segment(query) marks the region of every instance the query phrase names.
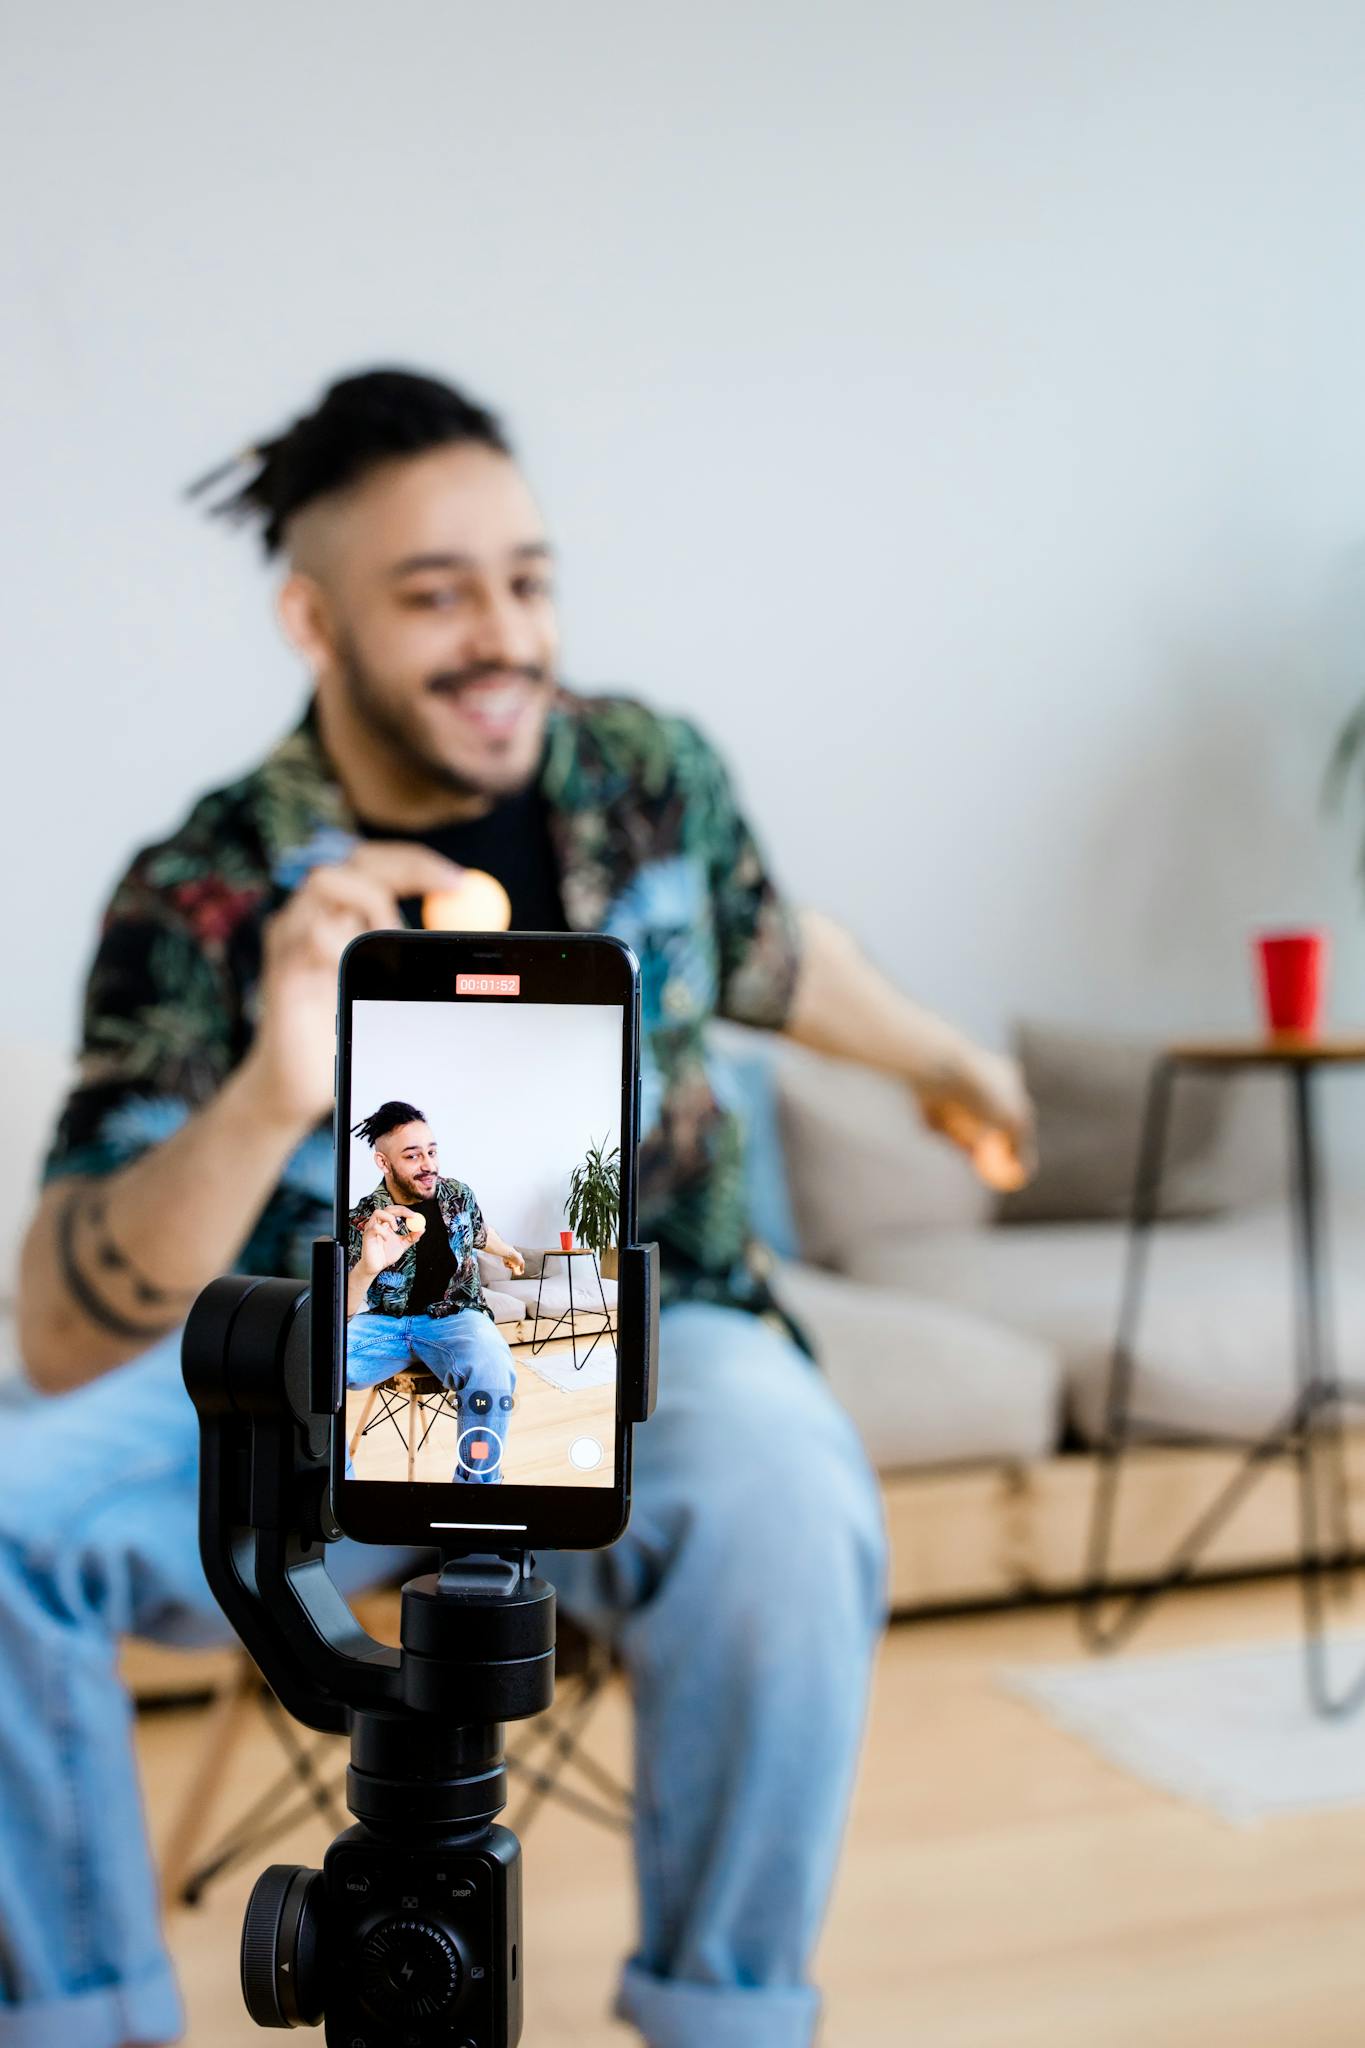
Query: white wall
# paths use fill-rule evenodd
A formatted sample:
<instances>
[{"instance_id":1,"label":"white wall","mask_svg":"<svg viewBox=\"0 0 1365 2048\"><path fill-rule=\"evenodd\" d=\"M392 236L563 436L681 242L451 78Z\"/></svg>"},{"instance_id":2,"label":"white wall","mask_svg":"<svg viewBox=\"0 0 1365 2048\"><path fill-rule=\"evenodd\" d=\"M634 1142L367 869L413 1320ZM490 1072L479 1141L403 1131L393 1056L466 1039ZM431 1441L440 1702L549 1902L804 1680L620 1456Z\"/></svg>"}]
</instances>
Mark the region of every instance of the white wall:
<instances>
[{"instance_id":1,"label":"white wall","mask_svg":"<svg viewBox=\"0 0 1365 2048\"><path fill-rule=\"evenodd\" d=\"M726 743L791 889L843 914L907 984L991 1037L1016 1013L1188 1027L1246 1016L1245 927L1262 916L1325 916L1339 928L1339 1013L1365 1013L1365 960L1352 831L1323 821L1318 782L1334 731L1365 680L1365 281L1359 220L1365 180L1365 8L1349 0L876 0L695 0L690 6L293 3L195 9L50 0L11 28L1 116L6 324L3 545L10 754L4 892L14 1029L66 1035L102 892L131 846L174 822L191 793L251 760L295 712L301 683L270 622L268 583L249 546L177 502L182 482L295 411L338 371L388 359L446 370L507 409L563 544L570 673L690 708Z\"/></svg>"},{"instance_id":2,"label":"white wall","mask_svg":"<svg viewBox=\"0 0 1365 2048\"><path fill-rule=\"evenodd\" d=\"M616 1006L479 1003L448 1006L378 1001L353 1006L352 1125L390 1099L408 1100L423 1111L437 1141L441 1173L470 1184L488 1224L518 1247L544 1248L558 1243L571 1169L584 1158L590 1143L620 1143L621 1015ZM372 1148L353 1138L349 1166L351 1205L379 1184Z\"/></svg>"}]
</instances>

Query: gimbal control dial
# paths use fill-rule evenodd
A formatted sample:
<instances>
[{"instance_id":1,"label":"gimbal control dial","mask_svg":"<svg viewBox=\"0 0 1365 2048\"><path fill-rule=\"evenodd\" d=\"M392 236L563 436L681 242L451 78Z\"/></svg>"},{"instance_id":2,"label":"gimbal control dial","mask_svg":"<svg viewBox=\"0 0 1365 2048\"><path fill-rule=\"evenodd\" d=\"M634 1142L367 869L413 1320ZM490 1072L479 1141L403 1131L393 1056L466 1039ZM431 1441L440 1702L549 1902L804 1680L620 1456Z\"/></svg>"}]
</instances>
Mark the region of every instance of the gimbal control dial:
<instances>
[{"instance_id":1,"label":"gimbal control dial","mask_svg":"<svg viewBox=\"0 0 1365 2048\"><path fill-rule=\"evenodd\" d=\"M459 1995L463 1973L459 1952L447 1931L423 1919L394 1917L381 1922L365 1937L360 1950L360 1984L362 1997L378 2016L407 2019L431 2018L447 2010Z\"/></svg>"}]
</instances>

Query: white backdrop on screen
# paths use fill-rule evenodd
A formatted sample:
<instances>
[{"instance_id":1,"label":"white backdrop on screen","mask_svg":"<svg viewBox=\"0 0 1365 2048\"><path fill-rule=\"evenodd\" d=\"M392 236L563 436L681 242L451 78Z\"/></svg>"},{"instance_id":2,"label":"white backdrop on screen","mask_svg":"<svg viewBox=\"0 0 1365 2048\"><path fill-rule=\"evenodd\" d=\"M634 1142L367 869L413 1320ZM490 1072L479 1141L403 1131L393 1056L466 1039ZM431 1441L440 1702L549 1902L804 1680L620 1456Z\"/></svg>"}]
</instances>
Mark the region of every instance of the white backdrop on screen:
<instances>
[{"instance_id":1,"label":"white backdrop on screen","mask_svg":"<svg viewBox=\"0 0 1365 2048\"><path fill-rule=\"evenodd\" d=\"M353 1005L352 1126L390 1099L406 1100L423 1111L438 1143L440 1172L470 1184L489 1225L518 1248L555 1246L562 1228L570 1172L594 1142L620 1143L621 1012L613 1006L480 1003L437 1005L376 1001ZM379 1184L371 1148L352 1138L349 1168L351 1204Z\"/></svg>"},{"instance_id":2,"label":"white backdrop on screen","mask_svg":"<svg viewBox=\"0 0 1365 2048\"><path fill-rule=\"evenodd\" d=\"M9 691L4 909L13 1029L68 1043L99 905L125 856L261 751L300 707L301 677L270 622L270 585L247 539L210 527L178 497L185 480L297 412L337 372L394 360L447 372L506 410L561 545L569 673L690 710L721 742L790 891L840 914L909 988L994 1039L1016 1014L1186 1030L1250 1018L1245 929L1260 917L1325 917L1337 928L1337 1015L1365 1015L1365 951L1351 827L1324 819L1320 781L1334 733L1365 682L1365 119L1365 8L1356 0L844 0L701 0L667 9L596 0L497 8L440 0L113 8L51 0L12 15L0 105L6 416L1 514Z\"/></svg>"}]
</instances>

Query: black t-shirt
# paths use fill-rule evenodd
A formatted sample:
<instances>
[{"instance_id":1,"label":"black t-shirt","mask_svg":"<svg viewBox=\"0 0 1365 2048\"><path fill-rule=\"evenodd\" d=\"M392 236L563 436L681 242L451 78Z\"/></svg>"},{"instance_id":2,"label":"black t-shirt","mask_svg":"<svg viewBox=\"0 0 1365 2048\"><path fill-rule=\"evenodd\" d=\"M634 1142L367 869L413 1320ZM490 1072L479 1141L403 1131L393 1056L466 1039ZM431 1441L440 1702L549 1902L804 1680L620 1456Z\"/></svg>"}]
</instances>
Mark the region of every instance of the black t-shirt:
<instances>
[{"instance_id":1,"label":"black t-shirt","mask_svg":"<svg viewBox=\"0 0 1365 2048\"><path fill-rule=\"evenodd\" d=\"M427 1314L433 1306L441 1304L456 1266L438 1201L433 1197L416 1205L426 1220L426 1229L417 1245L415 1271L409 1294L409 1313L418 1315Z\"/></svg>"},{"instance_id":2,"label":"black t-shirt","mask_svg":"<svg viewBox=\"0 0 1365 2048\"><path fill-rule=\"evenodd\" d=\"M463 866L480 869L494 876L507 890L511 904L510 930L519 931L565 931L567 926L545 802L534 784L500 802L481 818L424 831L378 826L359 820L359 831L368 839L407 840L423 844ZM421 923L420 902L408 901L401 906L405 918L412 924Z\"/></svg>"}]
</instances>

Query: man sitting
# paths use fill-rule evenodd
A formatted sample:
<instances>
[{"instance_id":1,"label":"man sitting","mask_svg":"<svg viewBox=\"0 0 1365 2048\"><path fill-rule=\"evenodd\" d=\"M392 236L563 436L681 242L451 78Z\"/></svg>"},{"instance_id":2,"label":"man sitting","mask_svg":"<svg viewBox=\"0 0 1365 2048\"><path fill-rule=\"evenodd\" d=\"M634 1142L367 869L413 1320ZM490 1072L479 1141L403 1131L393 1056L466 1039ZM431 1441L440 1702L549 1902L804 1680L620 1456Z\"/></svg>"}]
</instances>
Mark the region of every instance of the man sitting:
<instances>
[{"instance_id":1,"label":"man sitting","mask_svg":"<svg viewBox=\"0 0 1365 2048\"><path fill-rule=\"evenodd\" d=\"M307 712L261 763L200 798L175 832L141 849L113 895L90 976L79 1081L63 1115L21 1261L20 1334L29 1376L56 1399L15 1415L0 1436L0 2048L121 2048L175 2037L180 2014L160 1923L113 1640L121 1633L203 1630L218 1620L196 1551L197 1422L181 1381L178 1330L198 1290L224 1270L306 1275L312 1238L330 1223L337 963L359 933L417 923L418 899L483 868L508 891L513 931L608 931L631 944L642 966L639 1234L661 1245L660 1400L634 1451L630 1528L610 1550L539 1555L565 1610L620 1651L636 1708L638 1925L617 2008L653 2048L810 2048L819 2006L808 1968L838 1855L884 1603L881 1501L858 1436L781 1313L746 1214L741 1122L712 1078L707 1027L717 1014L903 1077L930 1122L967 1142L995 1130L1027 1156L1031 1114L1018 1074L888 983L842 928L779 890L718 753L688 719L562 683L548 533L499 422L447 384L381 369L341 379L315 408L247 453L224 511L257 522L269 557L283 557L280 616L312 679ZM336 1543L328 1567L344 1588L371 1582L388 1563L377 1550ZM781 735L781 680L756 677ZM819 782L808 791L813 833L823 829Z\"/></svg>"},{"instance_id":2,"label":"man sitting","mask_svg":"<svg viewBox=\"0 0 1365 2048\"><path fill-rule=\"evenodd\" d=\"M520 1253L486 1224L473 1191L462 1181L438 1176L437 1142L420 1111L407 1102L389 1100L354 1130L373 1150L381 1184L352 1209L349 1216L346 1370L348 1388L369 1388L408 1366L420 1365L456 1392L457 1404L477 1420L460 1431L453 1481L498 1483L516 1383L509 1351L483 1296L476 1253L484 1248L504 1261L515 1275L525 1271Z\"/></svg>"}]
</instances>

